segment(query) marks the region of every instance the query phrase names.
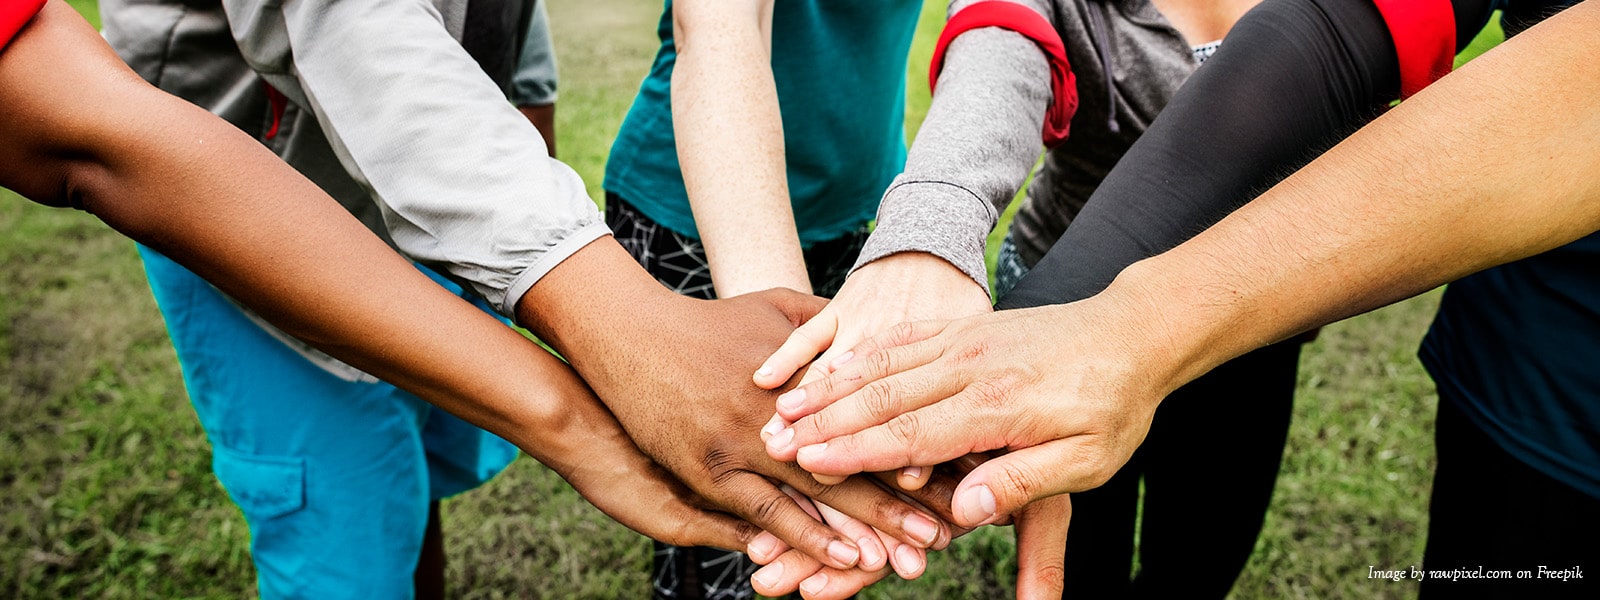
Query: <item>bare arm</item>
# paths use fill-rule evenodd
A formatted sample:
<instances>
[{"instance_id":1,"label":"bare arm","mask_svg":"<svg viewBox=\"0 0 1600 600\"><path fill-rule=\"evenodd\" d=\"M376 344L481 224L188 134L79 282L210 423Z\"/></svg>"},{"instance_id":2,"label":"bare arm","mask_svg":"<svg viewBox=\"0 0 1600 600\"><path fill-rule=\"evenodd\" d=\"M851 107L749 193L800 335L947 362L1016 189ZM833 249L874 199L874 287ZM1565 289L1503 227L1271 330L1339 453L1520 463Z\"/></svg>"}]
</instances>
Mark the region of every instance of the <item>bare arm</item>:
<instances>
[{"instance_id":1,"label":"bare arm","mask_svg":"<svg viewBox=\"0 0 1600 600\"><path fill-rule=\"evenodd\" d=\"M784 137L775 81L770 66L772 0L679 0L673 3L674 37L678 53L671 84L672 114L679 158L697 229L703 239L717 295L724 298L780 286L807 293L811 291L792 211L786 175Z\"/></svg>"},{"instance_id":2,"label":"bare arm","mask_svg":"<svg viewBox=\"0 0 1600 600\"><path fill-rule=\"evenodd\" d=\"M174 258L289 333L507 439L556 470L603 511L645 534L682 543L742 547L756 530L734 519L697 508L702 502L636 449L613 418L565 365L523 337L439 287L395 253L329 197L248 136L201 109L151 88L126 67L89 25L63 2L51 1L0 55L0 184L48 205L78 205L123 233Z\"/></svg>"},{"instance_id":3,"label":"bare arm","mask_svg":"<svg viewBox=\"0 0 1600 600\"><path fill-rule=\"evenodd\" d=\"M1600 75L1587 67L1600 48L1600 40L1588 34L1600 26L1600 5L1586 2L1505 43L1391 111L1243 209L1171 252L1142 262L1115 285L1120 288L1153 287L1176 296L1171 303L1174 340L1184 340L1177 380L1189 380L1224 360L1308 328L1397 301L1480 270L1554 248L1600 229Z\"/></svg>"},{"instance_id":4,"label":"bare arm","mask_svg":"<svg viewBox=\"0 0 1600 600\"><path fill-rule=\"evenodd\" d=\"M1234 356L1314 326L1394 301L1482 269L1552 249L1600 228L1600 111L1595 110L1600 74L1587 67L1600 45L1590 33L1600 26L1600 3L1580 4L1524 33L1421 92L1212 228L1168 252L1133 264L1099 295L1072 304L1010 311L958 321L904 326L857 349L858 358L799 393L806 406L830 406L795 423L797 444L829 443L800 449L797 460L811 472L841 474L939 462L975 450L1008 448L1014 451L978 467L961 485L954 510L962 526L991 521L1037 498L1099 486L1124 463L1146 434L1156 405L1172 390ZM866 398L888 399L864 411Z\"/></svg>"}]
</instances>

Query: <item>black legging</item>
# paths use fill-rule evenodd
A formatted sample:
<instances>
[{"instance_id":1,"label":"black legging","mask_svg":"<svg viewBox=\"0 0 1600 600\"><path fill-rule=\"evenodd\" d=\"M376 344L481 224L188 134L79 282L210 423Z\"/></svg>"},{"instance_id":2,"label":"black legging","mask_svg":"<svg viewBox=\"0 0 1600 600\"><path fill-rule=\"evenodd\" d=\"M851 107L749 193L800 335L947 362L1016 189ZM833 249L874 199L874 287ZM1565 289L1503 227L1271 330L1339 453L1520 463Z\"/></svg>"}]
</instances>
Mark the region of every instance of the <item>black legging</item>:
<instances>
[{"instance_id":1,"label":"black legging","mask_svg":"<svg viewBox=\"0 0 1600 600\"><path fill-rule=\"evenodd\" d=\"M998 306L1012 308L1071 302L1097 294L1127 265L1172 248L1227 215L1378 115L1399 89L1398 61L1388 28L1374 4L1347 0L1267 0L1236 23L1221 50L1197 71L1104 180L1060 240ZM1067 551L1067 594L1084 598L1129 597L1222 598L1248 559L1271 496L1292 407L1299 346L1288 341L1248 354L1183 387L1157 410L1149 437L1130 463L1103 488L1074 495L1074 516ZM1457 46L1464 45L1488 21L1492 0L1456 0ZM1141 570L1137 579L1129 579L1139 480L1145 482L1145 517L1140 540Z\"/></svg>"}]
</instances>

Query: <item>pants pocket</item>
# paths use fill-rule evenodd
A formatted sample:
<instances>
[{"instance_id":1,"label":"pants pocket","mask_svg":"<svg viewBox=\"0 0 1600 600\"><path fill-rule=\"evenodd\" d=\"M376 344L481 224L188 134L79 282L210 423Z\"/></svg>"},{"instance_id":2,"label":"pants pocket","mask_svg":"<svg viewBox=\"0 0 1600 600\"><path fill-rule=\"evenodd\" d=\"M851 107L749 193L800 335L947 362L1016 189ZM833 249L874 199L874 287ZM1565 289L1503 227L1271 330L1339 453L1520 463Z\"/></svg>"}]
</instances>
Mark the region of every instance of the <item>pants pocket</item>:
<instances>
[{"instance_id":1,"label":"pants pocket","mask_svg":"<svg viewBox=\"0 0 1600 600\"><path fill-rule=\"evenodd\" d=\"M296 457L279 457L248 454L213 445L213 471L232 499L243 511L248 521L278 518L295 512L305 507L305 459Z\"/></svg>"}]
</instances>

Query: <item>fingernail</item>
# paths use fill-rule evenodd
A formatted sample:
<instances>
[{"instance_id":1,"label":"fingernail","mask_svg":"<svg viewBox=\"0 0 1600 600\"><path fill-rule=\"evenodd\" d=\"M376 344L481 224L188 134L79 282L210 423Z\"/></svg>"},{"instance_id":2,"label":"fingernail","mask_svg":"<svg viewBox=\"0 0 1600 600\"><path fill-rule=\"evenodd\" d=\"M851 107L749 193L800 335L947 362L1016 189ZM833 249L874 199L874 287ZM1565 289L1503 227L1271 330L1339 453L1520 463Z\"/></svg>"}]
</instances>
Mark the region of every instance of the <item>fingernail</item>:
<instances>
[{"instance_id":1,"label":"fingernail","mask_svg":"<svg viewBox=\"0 0 1600 600\"><path fill-rule=\"evenodd\" d=\"M841 366L847 363L855 357L853 351L848 351L840 355L830 362L830 368L836 369Z\"/></svg>"},{"instance_id":2,"label":"fingernail","mask_svg":"<svg viewBox=\"0 0 1600 600\"><path fill-rule=\"evenodd\" d=\"M784 567L782 562L777 562L759 569L753 576L753 579L763 587L770 590L777 587L780 582L783 573Z\"/></svg>"},{"instance_id":3,"label":"fingernail","mask_svg":"<svg viewBox=\"0 0 1600 600\"><path fill-rule=\"evenodd\" d=\"M996 501L994 495L986 485L978 485L962 493L959 509L968 523L975 525L984 524L995 516L996 510Z\"/></svg>"},{"instance_id":4,"label":"fingernail","mask_svg":"<svg viewBox=\"0 0 1600 600\"><path fill-rule=\"evenodd\" d=\"M760 377L765 377L769 376L773 374L773 368L767 365L764 365L758 369L755 374Z\"/></svg>"},{"instance_id":5,"label":"fingernail","mask_svg":"<svg viewBox=\"0 0 1600 600\"><path fill-rule=\"evenodd\" d=\"M770 560L771 556L775 549L775 538L765 535L761 535L752 540L747 549L748 553L757 561L764 562Z\"/></svg>"},{"instance_id":6,"label":"fingernail","mask_svg":"<svg viewBox=\"0 0 1600 600\"><path fill-rule=\"evenodd\" d=\"M857 545L860 550L860 566L865 569L871 571L875 571L882 568L883 564L887 557L882 555L882 551L877 541L870 538L863 537L856 541Z\"/></svg>"},{"instance_id":7,"label":"fingernail","mask_svg":"<svg viewBox=\"0 0 1600 600\"><path fill-rule=\"evenodd\" d=\"M841 541L836 540L829 543L827 550L828 555L846 568L850 567L855 565L859 556L859 550Z\"/></svg>"},{"instance_id":8,"label":"fingernail","mask_svg":"<svg viewBox=\"0 0 1600 600\"><path fill-rule=\"evenodd\" d=\"M910 546L902 545L896 551L896 558L895 563L896 571L903 579L911 579L920 575L926 566L922 555Z\"/></svg>"},{"instance_id":9,"label":"fingernail","mask_svg":"<svg viewBox=\"0 0 1600 600\"><path fill-rule=\"evenodd\" d=\"M931 545L937 538L939 531L937 524L922 515L913 513L903 520L902 526L907 535L924 547Z\"/></svg>"},{"instance_id":10,"label":"fingernail","mask_svg":"<svg viewBox=\"0 0 1600 600\"><path fill-rule=\"evenodd\" d=\"M785 428L784 420L781 416L775 414L771 420L762 428L761 435L764 440L769 439Z\"/></svg>"},{"instance_id":11,"label":"fingernail","mask_svg":"<svg viewBox=\"0 0 1600 600\"><path fill-rule=\"evenodd\" d=\"M920 479L923 473L923 467L905 467L901 471L901 477L903 478L915 480Z\"/></svg>"},{"instance_id":12,"label":"fingernail","mask_svg":"<svg viewBox=\"0 0 1600 600\"><path fill-rule=\"evenodd\" d=\"M795 434L792 428L785 427L771 437L768 442L768 446L776 451L786 450L790 446Z\"/></svg>"},{"instance_id":13,"label":"fingernail","mask_svg":"<svg viewBox=\"0 0 1600 600\"><path fill-rule=\"evenodd\" d=\"M809 595L815 595L821 593L828 583L828 576L824 573L819 572L809 577L801 582L800 587L802 591Z\"/></svg>"},{"instance_id":14,"label":"fingernail","mask_svg":"<svg viewBox=\"0 0 1600 600\"><path fill-rule=\"evenodd\" d=\"M805 393L803 389L797 388L781 395L777 398L777 402L781 408L789 410L797 410L802 407L805 401Z\"/></svg>"},{"instance_id":15,"label":"fingernail","mask_svg":"<svg viewBox=\"0 0 1600 600\"><path fill-rule=\"evenodd\" d=\"M803 460L808 462L821 459L826 451L827 443L820 443L800 448L797 454L797 461ZM792 428L786 431L792 431Z\"/></svg>"}]
</instances>

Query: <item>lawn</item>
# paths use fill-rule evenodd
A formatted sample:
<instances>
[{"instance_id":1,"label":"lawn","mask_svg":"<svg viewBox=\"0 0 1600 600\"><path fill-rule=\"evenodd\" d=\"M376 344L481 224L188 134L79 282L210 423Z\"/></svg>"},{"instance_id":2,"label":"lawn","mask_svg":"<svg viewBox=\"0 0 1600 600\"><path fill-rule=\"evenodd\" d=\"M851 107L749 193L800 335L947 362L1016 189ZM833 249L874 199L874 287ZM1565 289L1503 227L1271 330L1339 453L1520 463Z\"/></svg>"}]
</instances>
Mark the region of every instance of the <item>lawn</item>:
<instances>
[{"instance_id":1,"label":"lawn","mask_svg":"<svg viewBox=\"0 0 1600 600\"><path fill-rule=\"evenodd\" d=\"M0 353L0 597L233 598L254 595L246 526L210 473L208 445L183 392L175 359L131 244L84 214L35 206L0 189ZM1438 300L1434 293L1328 327L1303 356L1295 419L1275 498L1256 551L1236 590L1236 597L1414 597L1415 584L1366 579L1367 568L1417 565L1421 556L1433 455L1434 389L1413 353ZM444 504L452 594L461 598L538 597L641 597L647 590L648 543L593 510L555 475L531 459L523 459L490 485ZM558 146L598 200L605 153L655 48L653 33L660 5L656 0L560 0L549 7L562 66ZM868 598L1008 597L1014 552L1007 531L990 529L967 537L936 557L921 581L884 583L863 595ZM909 125L913 130L927 108L926 63L942 17L942 2L926 6L910 71ZM97 20L92 0L73 3Z\"/></svg>"}]
</instances>

